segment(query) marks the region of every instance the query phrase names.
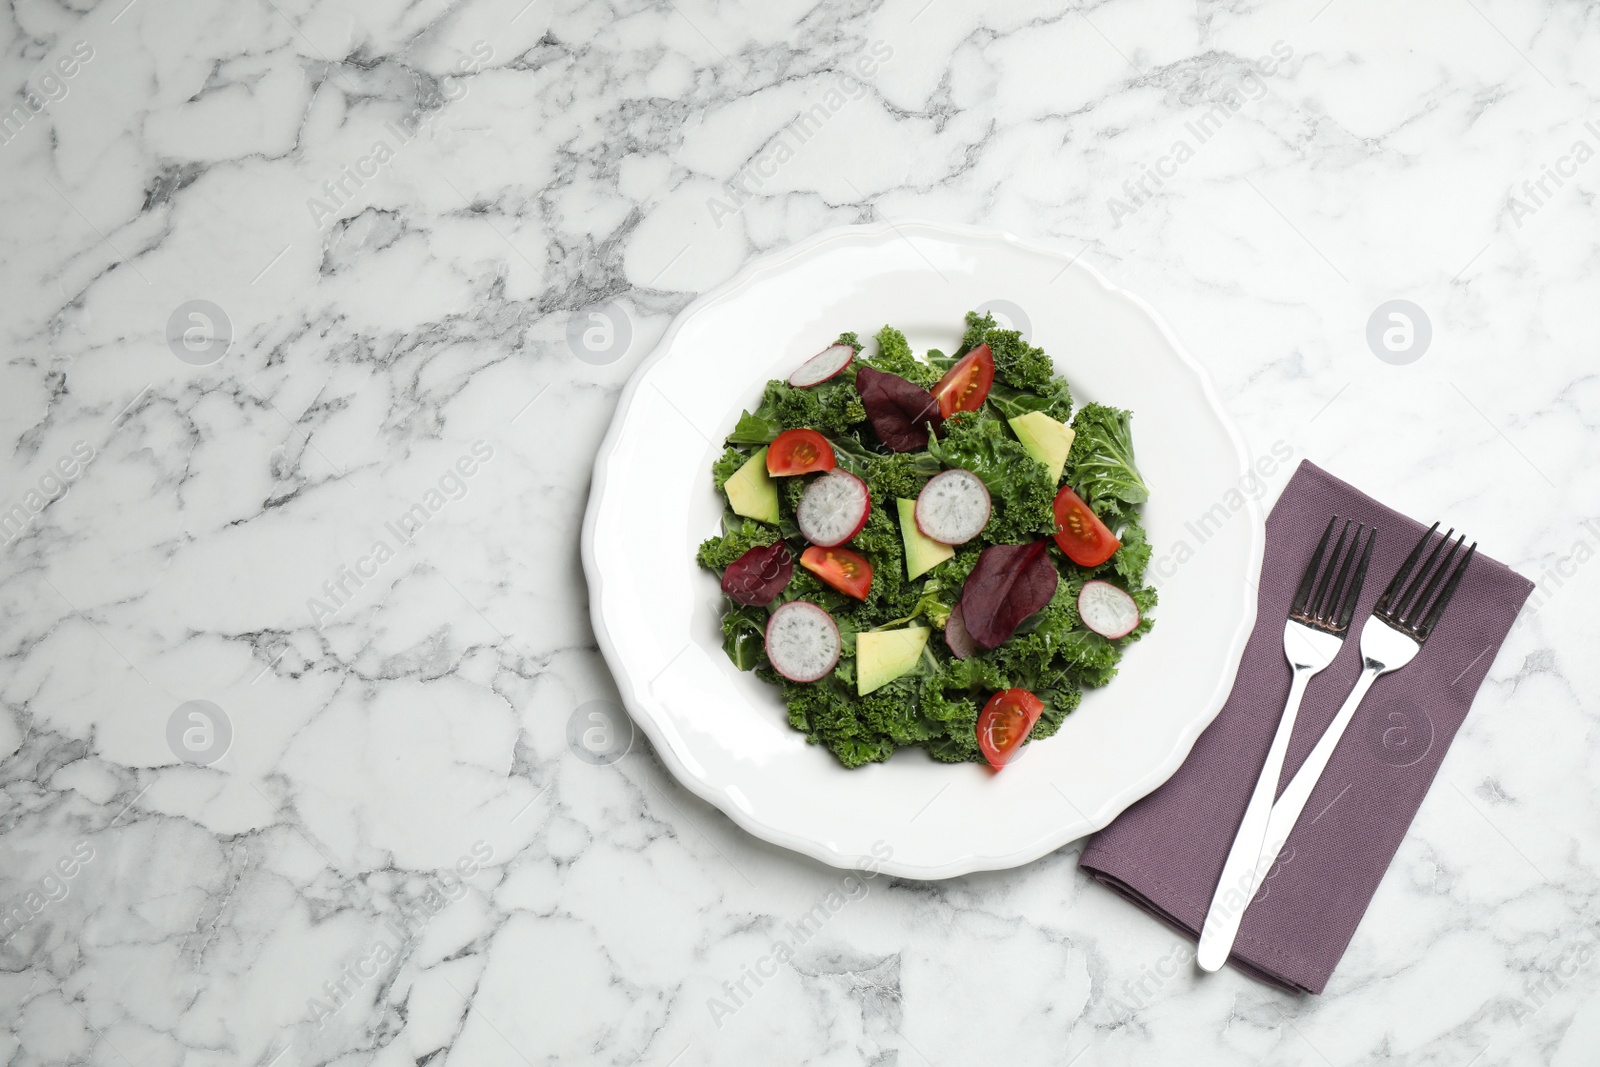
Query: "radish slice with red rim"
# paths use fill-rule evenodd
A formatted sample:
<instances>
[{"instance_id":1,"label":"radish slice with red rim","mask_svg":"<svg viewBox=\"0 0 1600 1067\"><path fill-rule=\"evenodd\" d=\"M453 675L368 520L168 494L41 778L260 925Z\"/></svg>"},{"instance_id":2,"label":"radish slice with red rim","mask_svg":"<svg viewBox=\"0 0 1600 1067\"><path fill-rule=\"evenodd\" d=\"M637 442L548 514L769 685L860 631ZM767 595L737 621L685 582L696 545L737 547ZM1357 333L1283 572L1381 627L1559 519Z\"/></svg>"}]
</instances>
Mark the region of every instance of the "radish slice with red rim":
<instances>
[{"instance_id":1,"label":"radish slice with red rim","mask_svg":"<svg viewBox=\"0 0 1600 1067\"><path fill-rule=\"evenodd\" d=\"M1077 605L1080 618L1087 628L1104 637L1115 640L1126 636L1138 626L1141 617L1137 604L1127 592L1107 581L1095 579L1085 583L1078 597Z\"/></svg>"},{"instance_id":2,"label":"radish slice with red rim","mask_svg":"<svg viewBox=\"0 0 1600 1067\"><path fill-rule=\"evenodd\" d=\"M848 344L841 343L833 345L809 359L793 372L787 380L789 385L798 388L807 388L821 383L837 375L853 360L855 353L854 347Z\"/></svg>"},{"instance_id":3,"label":"radish slice with red rim","mask_svg":"<svg viewBox=\"0 0 1600 1067\"><path fill-rule=\"evenodd\" d=\"M794 682L813 682L827 675L838 662L843 647L837 625L829 613L817 605L804 601L791 601L780 606L770 614L765 634L765 648L769 662L780 675Z\"/></svg>"},{"instance_id":4,"label":"radish slice with red rim","mask_svg":"<svg viewBox=\"0 0 1600 1067\"><path fill-rule=\"evenodd\" d=\"M967 470L958 468L942 472L929 480L918 495L915 510L916 524L922 533L933 540L949 545L963 544L978 536L987 524L991 510L991 499L988 489L978 476Z\"/></svg>"},{"instance_id":5,"label":"radish slice with red rim","mask_svg":"<svg viewBox=\"0 0 1600 1067\"><path fill-rule=\"evenodd\" d=\"M812 482L806 489L797 508L796 521L802 533L812 544L822 547L837 546L853 538L866 524L870 511L870 495L865 481L845 471L836 469Z\"/></svg>"}]
</instances>

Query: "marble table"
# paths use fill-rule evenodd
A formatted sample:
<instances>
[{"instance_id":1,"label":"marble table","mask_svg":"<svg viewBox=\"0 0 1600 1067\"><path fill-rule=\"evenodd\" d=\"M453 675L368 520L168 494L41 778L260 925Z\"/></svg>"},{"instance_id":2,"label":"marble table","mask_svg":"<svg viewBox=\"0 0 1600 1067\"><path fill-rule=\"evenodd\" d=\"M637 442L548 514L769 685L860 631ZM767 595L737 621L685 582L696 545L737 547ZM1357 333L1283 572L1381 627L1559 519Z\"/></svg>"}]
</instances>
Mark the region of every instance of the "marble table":
<instances>
[{"instance_id":1,"label":"marble table","mask_svg":"<svg viewBox=\"0 0 1600 1067\"><path fill-rule=\"evenodd\" d=\"M0 658L0 1064L299 1064L1594 1064L1600 1046L1598 642L1600 253L1592 211L1600 170L1600 24L1580 5L1332 0L1203 5L889 0L882 4L317 0L16 0L0 19L0 439ZM913 216L993 226L1077 253L1160 310L1211 373L1255 454L1310 458L1414 516L1444 515L1539 585L1325 996L1294 998L1233 973L1197 975L1185 943L1078 872L1075 845L1021 869L936 883L862 882L749 837L674 782L626 723L592 636L577 548L592 459L622 384L680 309L749 259L832 225ZM791 960L768 958L778 936L799 942Z\"/></svg>"}]
</instances>

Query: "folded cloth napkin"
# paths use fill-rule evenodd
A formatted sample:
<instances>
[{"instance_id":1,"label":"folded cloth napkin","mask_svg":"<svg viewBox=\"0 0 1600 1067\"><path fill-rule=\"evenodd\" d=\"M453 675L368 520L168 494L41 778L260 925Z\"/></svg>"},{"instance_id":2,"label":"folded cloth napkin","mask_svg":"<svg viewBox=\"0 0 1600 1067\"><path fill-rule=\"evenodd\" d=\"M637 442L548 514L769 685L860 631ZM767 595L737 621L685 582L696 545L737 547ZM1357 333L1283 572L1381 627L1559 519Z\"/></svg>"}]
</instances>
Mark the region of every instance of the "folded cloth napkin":
<instances>
[{"instance_id":1,"label":"folded cloth napkin","mask_svg":"<svg viewBox=\"0 0 1600 1067\"><path fill-rule=\"evenodd\" d=\"M1292 990L1320 993L1343 954L1533 584L1479 551L1474 557L1447 610L1415 661L1377 680L1344 735L1283 852L1242 921L1230 962L1253 975ZM1358 630L1424 528L1310 463L1302 462L1268 517L1256 621L1227 702L1173 777L1101 831L1083 851L1079 863L1097 879L1192 938L1197 936L1287 697L1292 675L1283 651L1283 627L1298 583L1331 514L1375 526L1378 539L1349 637L1335 661L1312 680L1299 711L1278 789L1288 783L1353 687L1360 672Z\"/></svg>"}]
</instances>

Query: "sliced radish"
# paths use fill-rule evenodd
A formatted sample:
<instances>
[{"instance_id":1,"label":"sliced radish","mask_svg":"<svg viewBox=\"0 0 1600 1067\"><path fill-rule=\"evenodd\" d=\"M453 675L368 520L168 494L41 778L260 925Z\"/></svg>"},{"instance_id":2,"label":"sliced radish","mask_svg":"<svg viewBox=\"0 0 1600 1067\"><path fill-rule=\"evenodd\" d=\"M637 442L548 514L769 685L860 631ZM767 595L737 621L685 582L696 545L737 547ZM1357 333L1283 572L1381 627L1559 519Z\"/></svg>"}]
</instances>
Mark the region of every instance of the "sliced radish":
<instances>
[{"instance_id":1,"label":"sliced radish","mask_svg":"<svg viewBox=\"0 0 1600 1067\"><path fill-rule=\"evenodd\" d=\"M791 681L810 682L820 679L832 670L840 658L842 644L837 625L829 613L817 605L803 601L791 601L780 606L770 615L765 634L765 646L768 660L777 672Z\"/></svg>"},{"instance_id":2,"label":"sliced radish","mask_svg":"<svg viewBox=\"0 0 1600 1067\"><path fill-rule=\"evenodd\" d=\"M796 510L796 521L802 533L812 544L822 547L837 546L853 538L866 524L870 511L870 495L865 482L844 470L836 469L812 482L806 489Z\"/></svg>"},{"instance_id":3,"label":"sliced radish","mask_svg":"<svg viewBox=\"0 0 1600 1067\"><path fill-rule=\"evenodd\" d=\"M915 510L916 524L923 534L936 541L949 545L963 544L979 535L987 524L991 510L991 495L982 480L970 471L958 468L945 471L931 478L922 489L917 499Z\"/></svg>"},{"instance_id":4,"label":"sliced radish","mask_svg":"<svg viewBox=\"0 0 1600 1067\"><path fill-rule=\"evenodd\" d=\"M944 633L946 643L953 655L958 659L965 659L977 653L978 649L974 640L966 628L963 618L961 606L959 601L952 610L947 620Z\"/></svg>"},{"instance_id":5,"label":"sliced radish","mask_svg":"<svg viewBox=\"0 0 1600 1067\"><path fill-rule=\"evenodd\" d=\"M840 343L833 345L809 359L793 372L787 380L789 385L799 388L807 388L821 383L837 375L854 359L855 351L852 345Z\"/></svg>"},{"instance_id":6,"label":"sliced radish","mask_svg":"<svg viewBox=\"0 0 1600 1067\"><path fill-rule=\"evenodd\" d=\"M1095 579L1086 582L1079 594L1077 604L1079 615L1087 628L1109 639L1118 639L1126 636L1138 626L1141 617L1136 602L1127 592L1107 581Z\"/></svg>"}]
</instances>

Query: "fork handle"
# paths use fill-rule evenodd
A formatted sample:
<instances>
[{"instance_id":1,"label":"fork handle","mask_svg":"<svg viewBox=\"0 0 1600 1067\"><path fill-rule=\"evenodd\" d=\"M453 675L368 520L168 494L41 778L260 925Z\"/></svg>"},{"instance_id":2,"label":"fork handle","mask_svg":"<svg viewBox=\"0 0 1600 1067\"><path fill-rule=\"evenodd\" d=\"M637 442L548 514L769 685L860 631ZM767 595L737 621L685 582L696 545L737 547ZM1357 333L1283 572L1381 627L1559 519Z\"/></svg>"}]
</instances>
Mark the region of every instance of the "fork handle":
<instances>
[{"instance_id":1,"label":"fork handle","mask_svg":"<svg viewBox=\"0 0 1600 1067\"><path fill-rule=\"evenodd\" d=\"M1345 731L1373 682L1389 669L1367 657L1361 676L1330 724L1271 809L1259 869L1270 870L1299 820Z\"/></svg>"},{"instance_id":2,"label":"fork handle","mask_svg":"<svg viewBox=\"0 0 1600 1067\"><path fill-rule=\"evenodd\" d=\"M1258 861L1262 857L1273 803L1290 739L1303 695L1315 670L1297 664L1293 672L1290 691L1278 725L1222 871L1199 938L1197 961L1202 970L1213 972L1221 968L1230 954L1244 913L1264 870Z\"/></svg>"}]
</instances>

